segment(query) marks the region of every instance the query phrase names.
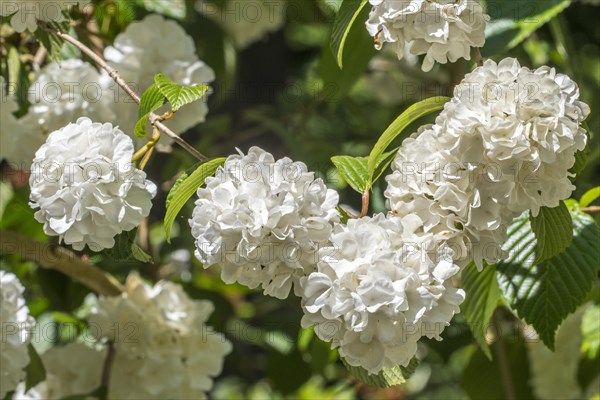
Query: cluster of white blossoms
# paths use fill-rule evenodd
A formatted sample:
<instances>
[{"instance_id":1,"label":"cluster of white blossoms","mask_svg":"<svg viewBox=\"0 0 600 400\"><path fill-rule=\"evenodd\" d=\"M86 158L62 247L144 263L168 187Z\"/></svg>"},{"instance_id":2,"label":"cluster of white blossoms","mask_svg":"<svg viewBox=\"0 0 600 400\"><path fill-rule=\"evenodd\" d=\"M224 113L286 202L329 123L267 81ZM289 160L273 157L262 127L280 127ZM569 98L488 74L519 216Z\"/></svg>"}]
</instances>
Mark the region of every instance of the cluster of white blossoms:
<instances>
[{"instance_id":1,"label":"cluster of white blossoms","mask_svg":"<svg viewBox=\"0 0 600 400\"><path fill-rule=\"evenodd\" d=\"M0 16L6 17L11 15L10 24L17 32L22 32L26 30L33 32L37 30L38 26L38 21L47 21L60 22L64 20L63 12L73 7L78 7L82 8L91 1L89 0L55 0L51 1L43 0L13 0L9 1L4 1L0 2Z\"/></svg>"},{"instance_id":2,"label":"cluster of white blossoms","mask_svg":"<svg viewBox=\"0 0 600 400\"><path fill-rule=\"evenodd\" d=\"M225 356L230 352L232 347L222 334L216 332L205 323L214 309L212 302L191 300L181 286L170 282L162 281L151 287L134 275L130 275L127 280L125 292L119 297L100 297L96 306L91 309L90 324L95 328L93 332L98 338L110 340L114 349L114 356L109 383L109 398L128 399L204 399L212 386L212 378L220 374Z\"/></svg>"},{"instance_id":3,"label":"cluster of white blossoms","mask_svg":"<svg viewBox=\"0 0 600 400\"><path fill-rule=\"evenodd\" d=\"M196 1L196 10L221 26L224 31L232 38L235 45L238 49L244 49L252 44L257 42L264 38L267 34L279 30L283 25L285 21L285 13L287 4L287 0L230 0L226 2L217 3L203 0Z\"/></svg>"},{"instance_id":4,"label":"cluster of white blossoms","mask_svg":"<svg viewBox=\"0 0 600 400\"><path fill-rule=\"evenodd\" d=\"M115 246L114 237L123 231L128 231L138 226L142 219L148 215L157 189L155 185L146 179L146 174L131 163L134 150L131 138L109 123L95 123L83 116L78 121L50 134L45 144L37 151L33 162L30 180L30 206L37 210L34 217L44 225L44 232L51 236L59 236L60 240L80 251L87 245L93 252Z\"/></svg>"},{"instance_id":5,"label":"cluster of white blossoms","mask_svg":"<svg viewBox=\"0 0 600 400\"><path fill-rule=\"evenodd\" d=\"M474 0L368 0L373 7L366 24L368 32L375 38L376 47L380 48L383 42L392 42L399 59L403 59L405 46L409 46L412 54L417 55L426 54L422 66L423 71L431 70L435 62L441 63L454 62L461 58L470 59L471 47L482 47L485 42L485 23L487 18L480 4Z\"/></svg>"},{"instance_id":6,"label":"cluster of white blossoms","mask_svg":"<svg viewBox=\"0 0 600 400\"><path fill-rule=\"evenodd\" d=\"M303 307L305 314L302 320L302 327L315 326L315 333L324 341L331 342L348 364L365 368L369 373L376 374L383 368L407 365L417 352L417 340L424 336L437 339L458 309L464 298L464 292L453 287L451 279L460 269L452 262L453 252L444 245L439 245L432 235L421 235L417 233L422 223L417 216L408 216L402 219L379 214L371 218L367 217L349 220L347 225L337 224L331 238L331 245L321 249L318 271L301 279Z\"/></svg>"},{"instance_id":7,"label":"cluster of white blossoms","mask_svg":"<svg viewBox=\"0 0 600 400\"><path fill-rule=\"evenodd\" d=\"M14 391L18 384L25 376L24 369L29 363L28 345L31 339L31 335L35 322L30 315L23 296L24 288L14 274L0 270L0 390L0 398L4 398L8 392Z\"/></svg>"},{"instance_id":8,"label":"cluster of white blossoms","mask_svg":"<svg viewBox=\"0 0 600 400\"><path fill-rule=\"evenodd\" d=\"M576 152L584 149L587 139L586 132L580 125L589 113L589 107L579 100L579 89L570 78L546 66L533 70L520 66L516 59L508 58L498 63L490 60L466 76L455 90L455 95L431 127L425 127L416 137L405 140L393 164L393 173L387 177L388 187L385 193L391 210L396 216L417 215L424 221L423 230L447 241L464 261L472 259L481 267L483 259L494 263L501 255L499 249L505 239L507 227L514 217L529 209L535 217L541 207L557 207L561 200L567 199L575 188L570 180Z\"/></svg>"},{"instance_id":9,"label":"cluster of white blossoms","mask_svg":"<svg viewBox=\"0 0 600 400\"><path fill-rule=\"evenodd\" d=\"M36 400L59 399L89 394L101 386L101 382L105 359L107 354L106 348L99 350L79 342L73 342L63 346L50 348L40 356L46 372L46 379L27 391L23 381L17 388L13 396L13 400Z\"/></svg>"},{"instance_id":10,"label":"cluster of white blossoms","mask_svg":"<svg viewBox=\"0 0 600 400\"><path fill-rule=\"evenodd\" d=\"M331 235L333 224L340 219L336 208L339 198L336 192L327 188L321 179L314 179L314 173L308 172L306 164L285 158L276 161L271 154L257 147L251 147L247 154L230 155L213 177L206 178L206 187L198 189L196 205L190 223L192 234L196 240L196 256L206 268L218 264L221 268L221 278L227 283L238 282L251 288L263 287L265 294L286 299L293 285L297 292L299 278L315 270L319 248L327 243Z\"/></svg>"},{"instance_id":11,"label":"cluster of white blossoms","mask_svg":"<svg viewBox=\"0 0 600 400\"><path fill-rule=\"evenodd\" d=\"M184 85L200 84L209 85L215 78L214 71L198 58L193 40L183 29L180 24L156 14L151 14L141 21L132 23L125 31L117 36L113 45L106 48L104 52L105 58L111 66L118 70L121 77L133 87L138 93L142 93L154 83L154 76L160 72L177 84ZM133 136L135 125L138 120L138 107L112 80L106 73L103 77L103 86L110 89L116 112L116 123L125 132ZM182 133L205 120L208 109L205 96L202 100L180 109L174 119L165 123L176 132ZM172 140L163 136L160 143L167 144ZM167 105L157 111L159 114L168 110Z\"/></svg>"}]
</instances>

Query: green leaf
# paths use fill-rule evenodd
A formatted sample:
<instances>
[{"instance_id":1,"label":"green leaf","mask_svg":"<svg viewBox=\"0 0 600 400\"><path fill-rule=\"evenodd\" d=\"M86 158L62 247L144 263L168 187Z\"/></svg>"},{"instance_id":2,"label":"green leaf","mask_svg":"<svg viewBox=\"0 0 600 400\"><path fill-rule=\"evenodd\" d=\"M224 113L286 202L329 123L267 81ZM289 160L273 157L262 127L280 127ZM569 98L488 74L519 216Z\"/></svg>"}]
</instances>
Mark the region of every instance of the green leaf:
<instances>
[{"instance_id":1,"label":"green leaf","mask_svg":"<svg viewBox=\"0 0 600 400\"><path fill-rule=\"evenodd\" d=\"M583 208L587 207L595 201L600 197L600 186L598 186L587 191L581 198L579 202L579 207Z\"/></svg>"},{"instance_id":2,"label":"green leaf","mask_svg":"<svg viewBox=\"0 0 600 400\"><path fill-rule=\"evenodd\" d=\"M46 379L46 371L42 361L37 352L31 343L28 346L28 353L30 361L27 367L25 368L26 376L25 380L26 384L26 392L30 389Z\"/></svg>"},{"instance_id":3,"label":"green leaf","mask_svg":"<svg viewBox=\"0 0 600 400\"><path fill-rule=\"evenodd\" d=\"M152 84L142 95L138 111L138 121L136 124L134 132L137 137L144 137L147 135L146 128L147 123L150 113L154 112L164 104L167 99L158 88L156 84Z\"/></svg>"},{"instance_id":4,"label":"green leaf","mask_svg":"<svg viewBox=\"0 0 600 400\"><path fill-rule=\"evenodd\" d=\"M398 366L391 368L384 368L378 375L369 374L368 371L360 367L351 366L342 358L343 364L354 377L361 382L368 385L380 388L387 388L405 383L408 378L415 372L419 364L419 360L415 357L410 362L407 367Z\"/></svg>"},{"instance_id":5,"label":"green leaf","mask_svg":"<svg viewBox=\"0 0 600 400\"><path fill-rule=\"evenodd\" d=\"M397 137L401 134L404 129L413 122L422 117L431 113L442 109L445 103L451 99L447 97L437 96L426 99L414 104L404 111L382 134L369 155L368 166L368 175L373 178L377 163L379 158L393 141Z\"/></svg>"},{"instance_id":6,"label":"green leaf","mask_svg":"<svg viewBox=\"0 0 600 400\"><path fill-rule=\"evenodd\" d=\"M561 201L558 207L552 208L542 207L537 217L530 216L531 227L535 235L537 243L536 248L536 257L533 263L538 264L563 252L570 244L573 238L573 222L569 211L565 203Z\"/></svg>"},{"instance_id":7,"label":"green leaf","mask_svg":"<svg viewBox=\"0 0 600 400\"><path fill-rule=\"evenodd\" d=\"M168 100L172 107L172 111L175 112L184 105L200 100L206 94L208 87L204 85L182 86L175 83L162 74L157 74L155 77L155 83L158 89Z\"/></svg>"},{"instance_id":8,"label":"green leaf","mask_svg":"<svg viewBox=\"0 0 600 400\"><path fill-rule=\"evenodd\" d=\"M532 0L527 2L517 1L506 1L489 3L487 11L491 18L486 27L486 43L482 50L482 56L487 57L503 53L513 48L527 38L535 31L564 10L570 4L571 0Z\"/></svg>"},{"instance_id":9,"label":"green leaf","mask_svg":"<svg viewBox=\"0 0 600 400\"><path fill-rule=\"evenodd\" d=\"M192 195L196 192L196 190L204 184L206 178L214 174L218 167L224 164L226 158L215 158L202 163L197 167L195 171L185 178L177 185L172 188L168 196L168 204L164 221L164 226L167 240L170 244L170 237L172 226L179 212Z\"/></svg>"},{"instance_id":10,"label":"green leaf","mask_svg":"<svg viewBox=\"0 0 600 400\"><path fill-rule=\"evenodd\" d=\"M393 151L382 154L377 161L374 174L374 179L368 179L368 174L367 169L368 161L368 157L335 156L330 159L336 167L340 174L349 185L355 190L360 193L372 188L373 183L382 175L394 158L398 149L391 150Z\"/></svg>"},{"instance_id":11,"label":"green leaf","mask_svg":"<svg viewBox=\"0 0 600 400\"><path fill-rule=\"evenodd\" d=\"M593 360L599 355L600 351L600 305L593 305L586 310L582 321L582 335L583 339L581 349L582 353L584 353L588 359Z\"/></svg>"},{"instance_id":12,"label":"green leaf","mask_svg":"<svg viewBox=\"0 0 600 400\"><path fill-rule=\"evenodd\" d=\"M134 243L131 244L131 253L134 258L136 260L146 264L153 264L154 262L153 258L134 242Z\"/></svg>"},{"instance_id":13,"label":"green leaf","mask_svg":"<svg viewBox=\"0 0 600 400\"><path fill-rule=\"evenodd\" d=\"M340 222L343 224L346 224L351 217L349 213L344 209L338 205L337 210L340 214L341 218Z\"/></svg>"},{"instance_id":14,"label":"green leaf","mask_svg":"<svg viewBox=\"0 0 600 400\"><path fill-rule=\"evenodd\" d=\"M340 69L343 69L343 56L345 44L353 24L354 24L361 11L368 2L367 0L344 0L338 12L334 21L330 42L331 50L335 58ZM360 27L364 29L364 25Z\"/></svg>"},{"instance_id":15,"label":"green leaf","mask_svg":"<svg viewBox=\"0 0 600 400\"><path fill-rule=\"evenodd\" d=\"M568 171L573 174L577 175L582 172L585 168L587 164L589 156L589 152L588 148L585 148L585 149L581 151L577 151L575 154L575 163L572 168ZM572 176L571 180L573 181L574 179Z\"/></svg>"},{"instance_id":16,"label":"green leaf","mask_svg":"<svg viewBox=\"0 0 600 400\"><path fill-rule=\"evenodd\" d=\"M485 266L481 272L478 271L474 263L470 263L462 273L462 288L465 290L466 296L465 300L461 306L461 312L464 314L473 335L486 357L491 360L492 356L489 346L486 340L486 333L489 322L501 297L501 293L496 278L496 267L492 265Z\"/></svg>"},{"instance_id":17,"label":"green leaf","mask_svg":"<svg viewBox=\"0 0 600 400\"><path fill-rule=\"evenodd\" d=\"M315 94L316 100L332 103L338 102L345 97L355 84L364 74L371 58L377 53L373 45L373 40L365 30L364 22L367 20L370 9L369 7L363 7L347 34L347 42L352 44L345 48L342 55L344 68L340 68L336 59L332 52L328 43L324 43L321 52L321 56L319 69L320 75L323 81L323 85Z\"/></svg>"},{"instance_id":18,"label":"green leaf","mask_svg":"<svg viewBox=\"0 0 600 400\"><path fill-rule=\"evenodd\" d=\"M533 326L547 347L553 349L556 330L565 317L583 303L591 289L600 265L600 247L598 241L600 230L591 216L574 210L571 215L573 222L573 239L570 246L562 253L537 265L533 263L535 256L536 240L526 213L515 219L509 229L509 238L503 247L509 254L508 258L497 264L497 279L504 298L522 319Z\"/></svg>"},{"instance_id":19,"label":"green leaf","mask_svg":"<svg viewBox=\"0 0 600 400\"><path fill-rule=\"evenodd\" d=\"M29 101L27 97L30 84L27 71L21 60L18 48L10 46L8 50L7 60L8 72L8 96L14 96L17 100L20 108L15 113L18 117L25 113L29 106Z\"/></svg>"},{"instance_id":20,"label":"green leaf","mask_svg":"<svg viewBox=\"0 0 600 400\"><path fill-rule=\"evenodd\" d=\"M14 194L12 186L4 181L0 181L0 222L3 218L4 212L11 199L12 199Z\"/></svg>"},{"instance_id":21,"label":"green leaf","mask_svg":"<svg viewBox=\"0 0 600 400\"><path fill-rule=\"evenodd\" d=\"M45 47L48 52L48 57L51 61L59 64L62 60L62 52L64 40L54 34L39 28L33 32L34 37ZM70 28L68 17L65 21L59 22L46 22L50 28L57 29L63 32L69 32Z\"/></svg>"},{"instance_id":22,"label":"green leaf","mask_svg":"<svg viewBox=\"0 0 600 400\"><path fill-rule=\"evenodd\" d=\"M180 20L184 20L186 17L186 5L185 0L137 0L137 4L142 7L148 11L157 13Z\"/></svg>"}]
</instances>

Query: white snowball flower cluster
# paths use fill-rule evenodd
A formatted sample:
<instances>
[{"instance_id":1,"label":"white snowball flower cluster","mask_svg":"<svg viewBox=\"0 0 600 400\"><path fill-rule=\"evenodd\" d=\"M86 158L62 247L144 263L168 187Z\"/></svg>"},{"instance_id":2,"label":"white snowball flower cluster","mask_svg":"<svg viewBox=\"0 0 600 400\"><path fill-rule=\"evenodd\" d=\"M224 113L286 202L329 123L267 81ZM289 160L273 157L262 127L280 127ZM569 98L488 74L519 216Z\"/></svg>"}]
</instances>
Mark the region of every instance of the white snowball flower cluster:
<instances>
[{"instance_id":1,"label":"white snowball flower cluster","mask_svg":"<svg viewBox=\"0 0 600 400\"><path fill-rule=\"evenodd\" d=\"M416 354L418 339L424 336L438 339L441 332L446 327L464 299L464 292L452 286L451 277L459 271L459 267L452 262L452 252L445 246L439 246L433 236L416 234L422 222L415 216L386 218L382 213L374 217L349 220L347 225L336 225L331 239L332 245L321 249L318 270L301 280L304 315L302 322L303 327L315 326L315 332L324 342L329 340L350 365L364 367L370 374L376 374L384 367L406 366Z\"/></svg>"},{"instance_id":2,"label":"white snowball flower cluster","mask_svg":"<svg viewBox=\"0 0 600 400\"><path fill-rule=\"evenodd\" d=\"M64 20L63 12L73 7L78 6L82 8L91 1L89 0L55 0L51 1L43 0L15 0L11 1L4 1L0 2L0 16L11 16L10 23L17 32L22 32L26 30L33 32L37 30L37 21L51 21L60 22Z\"/></svg>"},{"instance_id":3,"label":"white snowball flower cluster","mask_svg":"<svg viewBox=\"0 0 600 400\"><path fill-rule=\"evenodd\" d=\"M454 62L461 58L470 59L471 47L482 47L485 42L485 25L486 17L480 4L474 0L368 0L373 7L366 24L368 32L375 38L376 46L380 48L383 42L393 43L399 59L403 58L405 46L409 45L411 53L415 55L426 54L422 66L423 71L431 70L435 62L441 63Z\"/></svg>"},{"instance_id":4,"label":"white snowball flower cluster","mask_svg":"<svg viewBox=\"0 0 600 400\"><path fill-rule=\"evenodd\" d=\"M231 345L222 334L216 332L205 323L214 309L212 302L191 300L181 286L163 280L151 288L134 275L130 275L127 280L125 293L118 297L99 297L97 306L91 309L90 323L98 336L112 341L115 352L109 386L109 398L128 399L204 399L212 386L212 378L220 374L225 356L231 351Z\"/></svg>"},{"instance_id":5,"label":"white snowball flower cluster","mask_svg":"<svg viewBox=\"0 0 600 400\"><path fill-rule=\"evenodd\" d=\"M32 208L39 209L35 214L35 218L44 225L45 234L58 237L76 250L82 250L86 244L93 251L114 247L114 237L123 231L128 231L138 226L143 217L148 216L157 189L155 185L146 179L146 174L132 165L131 160L134 150L131 138L109 123L95 123L84 117L48 135L46 143L37 151L32 166L30 204Z\"/></svg>"},{"instance_id":6,"label":"white snowball flower cluster","mask_svg":"<svg viewBox=\"0 0 600 400\"><path fill-rule=\"evenodd\" d=\"M198 58L193 40L177 22L163 18L157 14L151 14L141 21L132 23L125 31L117 36L113 46L106 47L104 55L109 64L118 70L123 79L141 94L154 83L155 74L162 73L177 84L184 85L200 84L209 85L215 78L214 71ZM135 125L138 120L138 107L105 73L103 80L105 86L113 89L118 124L123 131L133 136ZM208 109L205 96L202 100L181 108L173 120L165 122L169 127L178 133L182 133L205 120ZM163 136L161 143L168 143L172 140ZM168 105L158 110L158 114L168 110Z\"/></svg>"},{"instance_id":7,"label":"white snowball flower cluster","mask_svg":"<svg viewBox=\"0 0 600 400\"><path fill-rule=\"evenodd\" d=\"M41 355L41 359L46 371L46 379L25 393L25 383L19 385L13 397L14 400L33 400L60 399L78 395L86 395L100 387L105 358L107 353L106 349L98 350L82 343L73 342L64 346L51 348Z\"/></svg>"},{"instance_id":8,"label":"white snowball flower cluster","mask_svg":"<svg viewBox=\"0 0 600 400\"><path fill-rule=\"evenodd\" d=\"M479 267L484 260L495 262L500 255L500 246L505 239L507 227L514 217L529 209L535 217L541 207L557 207L560 201L568 198L574 189L569 179L573 175L568 172L575 162L575 153L585 148L587 138L586 132L580 125L589 113L589 107L579 100L579 89L570 78L545 66L532 71L519 65L515 59L507 58L498 63L490 60L469 74L456 89L454 98L447 104L433 126L424 128L417 137L405 140L393 165L394 173L387 177L388 187L385 193L393 214L400 216L417 213L424 221L423 230L449 242L462 260L473 258Z\"/></svg>"},{"instance_id":9,"label":"white snowball flower cluster","mask_svg":"<svg viewBox=\"0 0 600 400\"><path fill-rule=\"evenodd\" d=\"M327 188L322 180L314 178L314 173L308 171L305 164L285 158L276 161L271 154L257 147L252 147L246 156L242 153L228 157L223 167L219 168L214 177L206 178L206 187L198 189L198 198L190 223L196 243L196 257L203 263L205 268L218 264L222 268L221 277L227 283L238 282L251 288L262 287L265 294L285 299L293 286L298 290L298 279L314 270L317 260L317 250L329 240L333 223L338 221L339 215L336 209L339 198L336 192Z\"/></svg>"},{"instance_id":10,"label":"white snowball flower cluster","mask_svg":"<svg viewBox=\"0 0 600 400\"><path fill-rule=\"evenodd\" d=\"M1 327L0 334L0 398L4 398L8 392L13 391L25 376L24 369L29 363L28 345L31 339L31 335L35 322L30 315L23 296L24 288L15 275L11 273L0 270L0 323Z\"/></svg>"},{"instance_id":11,"label":"white snowball flower cluster","mask_svg":"<svg viewBox=\"0 0 600 400\"><path fill-rule=\"evenodd\" d=\"M267 34L279 30L285 22L286 0L231 0L218 4L202 0L196 1L196 9L203 15L219 24L228 35L232 38L235 45L238 49L244 49L251 45L263 39Z\"/></svg>"},{"instance_id":12,"label":"white snowball flower cluster","mask_svg":"<svg viewBox=\"0 0 600 400\"><path fill-rule=\"evenodd\" d=\"M36 151L45 141L48 134L65 126L81 117L87 117L94 120L113 121L115 117L111 100L99 82L101 76L91 64L77 59L64 60L61 64L53 63L47 64L39 73L28 89L30 106L27 114L19 120L19 125L13 135L16 139L14 155L10 156L10 160L25 169L29 167Z\"/></svg>"}]
</instances>

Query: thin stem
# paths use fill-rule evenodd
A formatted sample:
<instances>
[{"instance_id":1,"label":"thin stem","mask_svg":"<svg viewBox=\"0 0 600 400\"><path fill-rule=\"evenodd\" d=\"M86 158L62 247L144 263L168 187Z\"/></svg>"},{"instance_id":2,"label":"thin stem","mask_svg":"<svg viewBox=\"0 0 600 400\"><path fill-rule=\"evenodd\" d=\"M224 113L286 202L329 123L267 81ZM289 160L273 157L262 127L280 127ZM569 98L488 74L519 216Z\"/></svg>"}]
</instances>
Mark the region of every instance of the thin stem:
<instances>
[{"instance_id":1,"label":"thin stem","mask_svg":"<svg viewBox=\"0 0 600 400\"><path fill-rule=\"evenodd\" d=\"M483 66L483 58L481 53L481 49L478 47L476 47L475 50L475 56L476 62L478 66Z\"/></svg>"},{"instance_id":2,"label":"thin stem","mask_svg":"<svg viewBox=\"0 0 600 400\"><path fill-rule=\"evenodd\" d=\"M129 96L138 104L140 104L141 98L125 81L114 68L107 64L105 60L94 52L84 44L70 35L59 30L50 27L42 21L38 21L38 25L44 30L54 34L67 42L71 43L89 57L109 74L109 75L125 92ZM200 161L208 158L197 150L169 128L161 122L161 116L151 113L149 118L152 124Z\"/></svg>"},{"instance_id":3,"label":"thin stem","mask_svg":"<svg viewBox=\"0 0 600 400\"><path fill-rule=\"evenodd\" d=\"M115 350L112 342L107 343L107 354L104 363L101 380L101 385L108 391L110 380L112 366L115 356Z\"/></svg>"},{"instance_id":4,"label":"thin stem","mask_svg":"<svg viewBox=\"0 0 600 400\"><path fill-rule=\"evenodd\" d=\"M362 205L360 217L364 217L367 215L369 206L370 198L370 190L366 188L362 195Z\"/></svg>"},{"instance_id":5,"label":"thin stem","mask_svg":"<svg viewBox=\"0 0 600 400\"><path fill-rule=\"evenodd\" d=\"M501 321L496 311L493 319L498 331L496 351L500 367L503 384L505 391L505 400L516 400L516 394L510 367L507 351L502 333L501 325Z\"/></svg>"},{"instance_id":6,"label":"thin stem","mask_svg":"<svg viewBox=\"0 0 600 400\"><path fill-rule=\"evenodd\" d=\"M77 255L71 251L63 247L35 241L19 234L13 232L2 230L0 233L0 253L13 254L20 256L22 259L33 262L43 268L56 270L80 282L95 292L101 294L109 296L116 296L121 294L124 290L121 284L111 275L85 262Z\"/></svg>"},{"instance_id":7,"label":"thin stem","mask_svg":"<svg viewBox=\"0 0 600 400\"><path fill-rule=\"evenodd\" d=\"M593 213L600 212L600 206L591 206L583 208L580 210L583 212L589 213Z\"/></svg>"}]
</instances>

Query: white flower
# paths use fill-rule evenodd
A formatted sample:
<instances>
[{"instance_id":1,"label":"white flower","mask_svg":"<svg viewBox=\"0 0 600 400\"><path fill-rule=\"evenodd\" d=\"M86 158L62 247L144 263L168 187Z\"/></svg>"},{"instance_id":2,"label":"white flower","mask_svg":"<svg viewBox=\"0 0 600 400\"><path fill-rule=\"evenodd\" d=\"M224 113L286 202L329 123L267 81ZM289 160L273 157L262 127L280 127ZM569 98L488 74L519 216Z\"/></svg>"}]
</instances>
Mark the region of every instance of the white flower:
<instances>
[{"instance_id":1,"label":"white flower","mask_svg":"<svg viewBox=\"0 0 600 400\"><path fill-rule=\"evenodd\" d=\"M0 16L11 16L10 23L17 32L22 32L26 30L33 32L37 30L37 21L51 21L60 22L64 20L63 11L75 6L82 8L91 1L89 0L55 0L51 1L43 0L15 0L13 1L4 1L0 2Z\"/></svg>"},{"instance_id":2,"label":"white flower","mask_svg":"<svg viewBox=\"0 0 600 400\"><path fill-rule=\"evenodd\" d=\"M143 217L148 216L152 204L151 199L156 195L156 186L146 179L146 174L133 166L131 160L134 151L131 139L109 123L93 123L89 118L82 118L50 134L46 142L37 152L32 166L30 204L32 208L39 209L35 214L35 218L44 225L45 234L58 237L77 250L82 250L86 244L94 251L114 247L114 236L124 231L128 231L138 226Z\"/></svg>"},{"instance_id":3,"label":"white flower","mask_svg":"<svg viewBox=\"0 0 600 400\"><path fill-rule=\"evenodd\" d=\"M520 66L515 59L506 59L497 64L490 60L467 76L456 89L454 98L447 104L433 126L423 128L416 137L405 140L392 166L394 172L387 177L388 187L385 193L393 214L400 216L416 213L424 222L423 231L433 234L453 247L461 264L473 259L480 268L483 260L494 263L502 254L500 247L506 238L507 229L513 218L528 210L535 216L541 207L557 207L560 201L568 198L574 189L569 178L573 176L568 171L574 165L576 152L584 148L587 140L585 130L579 125L589 113L589 107L578 100L579 93L575 83L566 76L544 66L534 71Z\"/></svg>"},{"instance_id":4,"label":"white flower","mask_svg":"<svg viewBox=\"0 0 600 400\"><path fill-rule=\"evenodd\" d=\"M228 2L218 5L213 2L200 0L196 2L196 10L221 26L226 33L232 38L235 45L238 49L244 49L252 44L261 40L270 33L279 30L283 25L285 21L286 0L270 1L272 0L229 0Z\"/></svg>"},{"instance_id":5,"label":"white flower","mask_svg":"<svg viewBox=\"0 0 600 400\"><path fill-rule=\"evenodd\" d=\"M225 356L231 351L231 345L222 334L216 332L205 323L214 309L212 302L191 300L180 286L163 280L151 288L134 275L127 278L126 291L119 297L100 297L97 306L91 310L90 323L95 329L97 336L112 340L115 353L109 384L109 398L128 399L162 399L166 398L187 399L204 399L212 386L212 378L220 374Z\"/></svg>"},{"instance_id":6,"label":"white flower","mask_svg":"<svg viewBox=\"0 0 600 400\"><path fill-rule=\"evenodd\" d=\"M383 42L394 43L399 60L403 58L405 45L410 44L410 52L415 55L426 54L422 67L425 72L431 70L435 62L443 63L454 62L461 58L470 59L471 47L482 47L485 42L485 22L486 18L480 5L476 0L369 0L373 8L366 24L368 32L375 38L376 46L380 47Z\"/></svg>"},{"instance_id":7,"label":"white flower","mask_svg":"<svg viewBox=\"0 0 600 400\"><path fill-rule=\"evenodd\" d=\"M93 120L100 120L111 121L115 119L111 97L100 84L100 75L93 66L86 62L76 59L64 60L61 64L51 63L43 68L32 83L28 91L28 98L31 105L26 115L19 120L19 126L14 134L18 139L18 150L12 157L14 162L24 166L29 167L36 151L44 142L48 134L65 126L81 117L87 117Z\"/></svg>"},{"instance_id":8,"label":"white flower","mask_svg":"<svg viewBox=\"0 0 600 400\"><path fill-rule=\"evenodd\" d=\"M242 153L228 157L223 167L219 168L214 177L206 178L206 187L198 189L198 198L190 223L196 243L196 257L203 263L205 268L218 264L222 267L221 277L227 283L238 282L251 288L263 287L265 294L280 298L287 297L293 284L297 290L298 279L313 270L317 261L317 249L328 242L333 223L340 219L336 208L339 199L336 192L327 188L321 179L315 179L313 173L308 171L305 164L285 158L276 161L271 154L257 147L252 147L246 156Z\"/></svg>"},{"instance_id":9,"label":"white flower","mask_svg":"<svg viewBox=\"0 0 600 400\"><path fill-rule=\"evenodd\" d=\"M78 395L85 395L91 393L101 385L101 381L105 358L107 353L106 349L98 350L84 344L75 341L64 346L51 348L40 356L46 371L46 379L25 393L25 383L21 383L15 392L13 400L31 400L60 399Z\"/></svg>"},{"instance_id":10,"label":"white flower","mask_svg":"<svg viewBox=\"0 0 600 400\"><path fill-rule=\"evenodd\" d=\"M23 296L24 288L14 274L0 270L0 323L1 327L0 336L0 398L4 398L8 392L13 391L25 376L24 369L29 363L28 345L31 339L31 334L35 321L30 315Z\"/></svg>"},{"instance_id":11,"label":"white flower","mask_svg":"<svg viewBox=\"0 0 600 400\"><path fill-rule=\"evenodd\" d=\"M302 303L305 314L302 320L302 327L315 326L315 332L323 341L330 341L350 365L363 367L372 374L376 374L383 368L401 365L406 366L416 354L418 338L425 336L437 339L454 314L459 312L459 306L464 298L464 292L452 286L451 278L460 269L452 263L452 252L444 246L438 246L431 235L420 236L414 233L422 223L416 216L386 218L382 213L374 217L348 221L348 225L336 225L331 240L332 246L321 249L318 271L301 279L302 293Z\"/></svg>"},{"instance_id":12,"label":"white flower","mask_svg":"<svg viewBox=\"0 0 600 400\"><path fill-rule=\"evenodd\" d=\"M213 70L198 58L193 40L178 23L153 13L141 21L132 23L125 31L117 36L113 46L106 47L104 54L107 61L116 69L126 82L130 83L141 94L153 84L155 74L162 73L177 84L184 85L200 84L209 85L215 78ZM138 120L138 106L105 74L103 78L104 85L113 91L118 124L123 131L133 136L135 125ZM208 110L205 97L201 100L183 107L177 113L173 120L166 122L169 127L178 133L182 133L204 121ZM170 144L171 139L163 136L160 143ZM168 110L168 105L156 111L160 113Z\"/></svg>"},{"instance_id":13,"label":"white flower","mask_svg":"<svg viewBox=\"0 0 600 400\"><path fill-rule=\"evenodd\" d=\"M437 123L456 143L462 135L474 135L482 142L483 154L499 171L500 179L505 180L511 184L506 205L509 210L519 214L526 210L531 210L533 215L537 215L540 207L556 207L561 200L567 199L575 188L569 180L572 175L567 171L575 164L575 153L585 148L587 136L581 124L590 112L589 106L579 100L579 88L569 77L545 66L532 70L521 66L516 59L508 58L497 63L491 60L486 61L484 65L466 76L460 85L456 87L454 98L446 106Z\"/></svg>"}]
</instances>

